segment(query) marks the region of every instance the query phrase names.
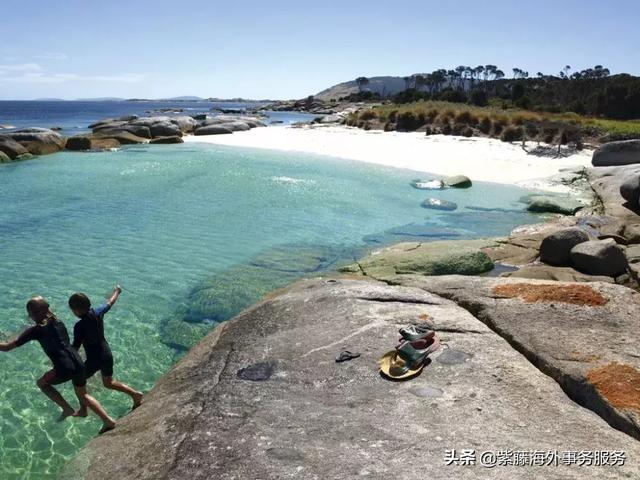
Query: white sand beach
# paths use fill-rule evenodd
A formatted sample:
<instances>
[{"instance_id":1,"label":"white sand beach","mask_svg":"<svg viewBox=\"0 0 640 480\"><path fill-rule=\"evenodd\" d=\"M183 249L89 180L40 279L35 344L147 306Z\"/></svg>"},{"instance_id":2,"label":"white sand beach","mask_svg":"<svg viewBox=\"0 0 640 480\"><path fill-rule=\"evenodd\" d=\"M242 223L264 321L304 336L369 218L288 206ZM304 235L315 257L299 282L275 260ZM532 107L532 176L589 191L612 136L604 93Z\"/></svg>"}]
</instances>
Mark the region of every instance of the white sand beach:
<instances>
[{"instance_id":1,"label":"white sand beach","mask_svg":"<svg viewBox=\"0 0 640 480\"><path fill-rule=\"evenodd\" d=\"M590 165L592 150L585 150L565 157L555 158L527 154L519 143L506 143L496 139L459 137L438 135L426 136L422 133L409 133L370 131L340 126L295 128L280 126L264 128L257 128L244 132L235 132L229 135L193 136L184 137L185 142L196 142L232 146L312 153L441 175L465 174L473 180L520 185L525 187L558 190L563 189L548 184L544 179L554 175L564 168Z\"/></svg>"}]
</instances>

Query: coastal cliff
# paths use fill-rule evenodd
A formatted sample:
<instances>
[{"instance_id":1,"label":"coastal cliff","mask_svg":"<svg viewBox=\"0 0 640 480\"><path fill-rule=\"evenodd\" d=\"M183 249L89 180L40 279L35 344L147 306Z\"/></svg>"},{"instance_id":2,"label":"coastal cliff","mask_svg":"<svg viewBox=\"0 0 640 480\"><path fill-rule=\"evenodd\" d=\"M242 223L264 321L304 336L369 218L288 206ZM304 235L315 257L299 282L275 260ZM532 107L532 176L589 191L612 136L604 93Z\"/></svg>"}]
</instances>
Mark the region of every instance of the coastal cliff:
<instances>
[{"instance_id":1,"label":"coastal cliff","mask_svg":"<svg viewBox=\"0 0 640 480\"><path fill-rule=\"evenodd\" d=\"M586 172L597 197L596 205L580 216L569 216L535 228L524 229L506 239L473 246L493 260L522 266L509 278L452 275L422 276L425 262L437 262L417 245L414 251L417 273L407 266L408 248L402 247L388 258L402 259L402 268L359 261L362 268L340 275L304 280L273 294L230 321L218 326L157 383L140 408L120 421L118 429L91 441L63 471L61 479L118 479L301 478L335 479L352 478L519 478L637 478L640 474L640 406L637 386L640 381L640 361L637 354L640 296L635 289L612 282L635 286L629 275L591 276L573 268L547 265L536 259L542 254L544 239L569 226L589 233L586 243L611 241L632 263L635 240L624 232L633 232L640 219L632 208L621 209L620 185L637 170L632 166ZM377 361L397 344L399 327L417 321L427 321L445 344L416 380L397 383L379 376ZM485 452L557 452L559 460L549 466L521 465L445 465L447 450ZM625 452L625 465L600 467L572 464L571 457L580 451ZM359 351L360 357L345 363L334 362L341 350ZM567 274L571 282L551 281Z\"/></svg>"}]
</instances>

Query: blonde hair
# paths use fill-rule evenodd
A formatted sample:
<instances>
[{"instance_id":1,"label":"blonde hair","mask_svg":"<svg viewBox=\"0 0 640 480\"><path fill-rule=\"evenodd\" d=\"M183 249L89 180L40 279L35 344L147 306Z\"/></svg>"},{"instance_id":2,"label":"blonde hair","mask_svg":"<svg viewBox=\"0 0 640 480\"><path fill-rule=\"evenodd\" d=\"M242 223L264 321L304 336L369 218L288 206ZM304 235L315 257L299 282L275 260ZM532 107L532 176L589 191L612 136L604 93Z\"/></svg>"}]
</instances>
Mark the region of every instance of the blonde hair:
<instances>
[{"instance_id":1,"label":"blonde hair","mask_svg":"<svg viewBox=\"0 0 640 480\"><path fill-rule=\"evenodd\" d=\"M54 314L49 310L49 303L41 296L33 296L26 304L26 308L28 313L35 318L36 323L41 324L46 324L51 317L55 318Z\"/></svg>"}]
</instances>

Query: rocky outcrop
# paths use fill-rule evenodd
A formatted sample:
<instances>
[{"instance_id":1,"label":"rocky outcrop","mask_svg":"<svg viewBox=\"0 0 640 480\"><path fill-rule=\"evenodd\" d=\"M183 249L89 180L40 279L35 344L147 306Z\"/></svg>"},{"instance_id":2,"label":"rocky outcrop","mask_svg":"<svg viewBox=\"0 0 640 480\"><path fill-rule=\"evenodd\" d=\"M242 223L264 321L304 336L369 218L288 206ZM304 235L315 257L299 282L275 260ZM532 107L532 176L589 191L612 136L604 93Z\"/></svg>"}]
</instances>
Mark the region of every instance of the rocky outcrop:
<instances>
[{"instance_id":1,"label":"rocky outcrop","mask_svg":"<svg viewBox=\"0 0 640 480\"><path fill-rule=\"evenodd\" d=\"M632 351L637 341L621 342L619 321L635 327L637 300L620 287L597 284L595 288L611 301L601 308L569 305L566 313L546 303L529 303L492 292L495 285L509 281L457 277L417 278L411 286L390 286L369 280L321 279L299 282L215 329L160 380L138 409L119 422L117 429L92 440L61 474L65 480L258 479L293 478L309 479L382 478L475 480L481 474L514 480L538 478L593 479L636 478L640 473L640 444L630 436L609 427L600 417L568 400L562 389L570 393L579 379L583 381L585 400L612 406L610 423L619 409L607 400L607 369L612 360L638 365ZM445 449L488 451L625 451L627 464L616 467L589 467L563 464L546 467L519 467L443 466ZM419 378L403 383L389 382L378 375L377 360L397 343L399 325L426 318L448 346L437 353ZM360 358L337 365L333 359L343 348L362 353ZM483 321L456 303L464 305L467 291ZM592 327L607 335L605 343L593 341ZM592 376L598 387L589 381L589 372L604 368L605 375ZM506 341L490 329L497 328L511 333ZM567 323L576 327L575 335L568 334ZM535 368L545 364L548 375Z\"/></svg>"},{"instance_id":2,"label":"rocky outcrop","mask_svg":"<svg viewBox=\"0 0 640 480\"><path fill-rule=\"evenodd\" d=\"M627 165L640 163L640 140L628 140L624 141L616 141L606 143L595 150L592 159L592 165L596 167Z\"/></svg>"},{"instance_id":3,"label":"rocky outcrop","mask_svg":"<svg viewBox=\"0 0 640 480\"><path fill-rule=\"evenodd\" d=\"M120 147L120 142L113 138L100 138L87 135L79 135L67 138L66 147L67 150L78 151L98 151L115 149Z\"/></svg>"},{"instance_id":4,"label":"rocky outcrop","mask_svg":"<svg viewBox=\"0 0 640 480\"><path fill-rule=\"evenodd\" d=\"M522 278L543 280L567 282L597 282L614 283L614 278L607 276L602 276L585 274L570 267L560 267L537 263L539 264L524 265L515 271L502 273L500 277L513 278Z\"/></svg>"},{"instance_id":5,"label":"rocky outcrop","mask_svg":"<svg viewBox=\"0 0 640 480\"><path fill-rule=\"evenodd\" d=\"M225 134L229 134L233 133L232 130L222 125L213 124L215 125L210 125L197 128L194 133L196 136L201 135L212 135Z\"/></svg>"},{"instance_id":6,"label":"rocky outcrop","mask_svg":"<svg viewBox=\"0 0 640 480\"><path fill-rule=\"evenodd\" d=\"M5 135L23 146L30 154L37 155L42 155L54 153L64 149L66 140L59 134L53 130L42 128L28 128L5 133ZM9 153L5 151L9 156Z\"/></svg>"},{"instance_id":7,"label":"rocky outcrop","mask_svg":"<svg viewBox=\"0 0 640 480\"><path fill-rule=\"evenodd\" d=\"M152 144L173 144L184 143L184 141L181 137L176 135L176 136L157 137L153 139L148 143Z\"/></svg>"},{"instance_id":8,"label":"rocky outcrop","mask_svg":"<svg viewBox=\"0 0 640 480\"><path fill-rule=\"evenodd\" d=\"M472 275L484 273L493 269L494 265L493 260L481 249L498 244L490 240L454 240L452 241L439 241L423 243L408 242L395 245L374 251L354 264L342 267L340 271L362 274L376 278L386 278L393 275L400 274L446 275L455 273L466 275Z\"/></svg>"}]
</instances>

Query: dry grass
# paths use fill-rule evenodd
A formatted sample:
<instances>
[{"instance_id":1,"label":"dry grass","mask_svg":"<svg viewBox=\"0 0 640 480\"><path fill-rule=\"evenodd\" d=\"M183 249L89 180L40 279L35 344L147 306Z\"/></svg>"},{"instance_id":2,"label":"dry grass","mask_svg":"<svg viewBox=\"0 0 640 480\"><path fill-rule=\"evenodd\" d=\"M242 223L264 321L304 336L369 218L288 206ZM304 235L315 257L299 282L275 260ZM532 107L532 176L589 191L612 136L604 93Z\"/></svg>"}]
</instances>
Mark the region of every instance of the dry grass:
<instances>
[{"instance_id":1,"label":"dry grass","mask_svg":"<svg viewBox=\"0 0 640 480\"><path fill-rule=\"evenodd\" d=\"M451 122L467 124L482 133L498 137L507 126L524 127L528 137L532 137L539 133L539 140L552 140L553 136L542 132L544 124L554 124L556 130L565 126L580 127L588 136L604 137L608 140L627 138L640 138L640 120L629 121L602 119L582 116L574 113L555 114L535 112L517 109L504 109L493 106L481 107L459 103L435 101L421 101L408 104L389 104L375 106L351 115L349 124L357 125L357 120L376 120L383 124L396 121L396 117L409 114L420 120L423 125L439 124L445 125ZM535 124L536 128L530 126Z\"/></svg>"},{"instance_id":2,"label":"dry grass","mask_svg":"<svg viewBox=\"0 0 640 480\"><path fill-rule=\"evenodd\" d=\"M631 366L618 363L612 363L590 370L587 374L587 379L608 402L616 408L633 410L640 413L640 371Z\"/></svg>"},{"instance_id":3,"label":"dry grass","mask_svg":"<svg viewBox=\"0 0 640 480\"><path fill-rule=\"evenodd\" d=\"M518 298L527 303L542 302L547 302L551 303L556 302L588 306L602 306L608 303L608 300L599 293L589 286L576 284L564 285L544 284L514 283L496 286L493 290L494 294L507 298Z\"/></svg>"}]
</instances>

